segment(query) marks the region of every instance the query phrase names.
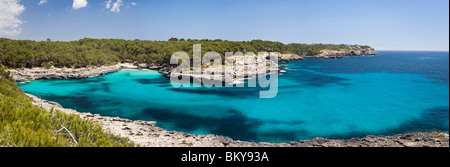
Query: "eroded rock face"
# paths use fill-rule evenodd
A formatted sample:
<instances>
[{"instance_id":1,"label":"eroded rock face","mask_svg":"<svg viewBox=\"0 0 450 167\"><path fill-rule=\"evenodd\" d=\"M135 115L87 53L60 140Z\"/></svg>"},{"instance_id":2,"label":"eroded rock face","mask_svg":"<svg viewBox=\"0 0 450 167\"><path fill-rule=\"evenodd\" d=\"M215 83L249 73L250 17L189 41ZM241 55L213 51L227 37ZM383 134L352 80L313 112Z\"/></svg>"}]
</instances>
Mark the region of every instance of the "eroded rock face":
<instances>
[{"instance_id":1,"label":"eroded rock face","mask_svg":"<svg viewBox=\"0 0 450 167\"><path fill-rule=\"evenodd\" d=\"M293 61L304 60L304 58L298 55L294 54L280 54L279 57L279 61L282 62L288 62Z\"/></svg>"},{"instance_id":2,"label":"eroded rock face","mask_svg":"<svg viewBox=\"0 0 450 167\"><path fill-rule=\"evenodd\" d=\"M276 53L274 54L278 57L278 61L281 62L287 62L294 61L303 60L304 58L296 54L286 54ZM263 52L261 56L263 56L267 58L268 60L270 57L270 53L268 52Z\"/></svg>"},{"instance_id":3,"label":"eroded rock face","mask_svg":"<svg viewBox=\"0 0 450 167\"><path fill-rule=\"evenodd\" d=\"M349 50L343 49L339 51L333 50L323 50L321 51L322 53L318 55L310 56L309 57L319 58L323 58L338 59L349 56L357 56L374 55L378 55L378 53L372 48L368 48L370 49L351 50Z\"/></svg>"},{"instance_id":4,"label":"eroded rock face","mask_svg":"<svg viewBox=\"0 0 450 167\"><path fill-rule=\"evenodd\" d=\"M212 66L209 64L203 64L202 67L201 72L193 73L195 72L188 73L174 72L174 68L169 67L169 66L161 68L159 72L168 78L172 75L180 77L184 76L188 76L192 80L201 80L205 79L220 80L225 84L231 84L240 83L242 79L248 79L257 77L263 75L269 74L274 71L280 72L280 67L274 61L270 60L270 52L264 52L264 53L247 57L243 56L235 56L227 57L224 61L224 65ZM292 61L303 60L303 57L295 54L286 54L276 53L275 56L277 56L279 62L287 62ZM211 76L211 78L205 78L205 73L214 73L222 76L215 77ZM265 70L258 69L258 65L265 64ZM221 71L221 73L217 73L216 71Z\"/></svg>"},{"instance_id":5,"label":"eroded rock face","mask_svg":"<svg viewBox=\"0 0 450 167\"><path fill-rule=\"evenodd\" d=\"M171 77L172 76L181 78L182 77L188 77L192 80L198 81L208 79L206 80L220 81L226 84L231 84L240 82L240 80L246 79L255 78L259 76L264 76L273 72L279 72L279 66L273 61L267 59L266 55L262 55L261 57L255 56L235 56L227 57L223 65L219 65L203 64L201 69L197 72L192 71L190 72L183 72L175 70L169 67L165 67L159 70L159 72L167 77ZM209 76L204 74L215 74Z\"/></svg>"},{"instance_id":6,"label":"eroded rock face","mask_svg":"<svg viewBox=\"0 0 450 167\"><path fill-rule=\"evenodd\" d=\"M172 72L174 68L170 66L165 66L161 67L158 71L160 73L165 76L165 77L170 78L171 72Z\"/></svg>"},{"instance_id":7,"label":"eroded rock face","mask_svg":"<svg viewBox=\"0 0 450 167\"><path fill-rule=\"evenodd\" d=\"M29 69L25 68L21 69L8 69L11 73L11 75L16 82L31 81L35 80L58 79L81 79L94 77L111 73L116 72L122 69L146 69L159 70L164 67L152 64L144 64L124 63L120 63L120 64L109 66L92 67L78 68L48 68L50 69L44 68L33 68Z\"/></svg>"},{"instance_id":8,"label":"eroded rock face","mask_svg":"<svg viewBox=\"0 0 450 167\"><path fill-rule=\"evenodd\" d=\"M103 75L110 73L119 71L122 67L119 65L115 65L113 66L90 67L84 68L52 68L48 69L44 68L20 69L9 69L13 78L17 82L21 82L29 80L33 80L56 79L80 79L93 77Z\"/></svg>"}]
</instances>

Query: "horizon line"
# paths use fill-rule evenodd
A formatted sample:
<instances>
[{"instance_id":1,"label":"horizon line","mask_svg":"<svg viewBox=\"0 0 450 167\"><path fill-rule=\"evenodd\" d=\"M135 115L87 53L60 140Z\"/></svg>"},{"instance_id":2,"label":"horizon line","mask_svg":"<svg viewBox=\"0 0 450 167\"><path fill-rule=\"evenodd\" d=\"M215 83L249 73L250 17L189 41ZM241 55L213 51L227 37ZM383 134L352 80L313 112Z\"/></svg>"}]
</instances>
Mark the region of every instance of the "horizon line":
<instances>
[{"instance_id":1,"label":"horizon line","mask_svg":"<svg viewBox=\"0 0 450 167\"><path fill-rule=\"evenodd\" d=\"M374 49L377 51L410 51L425 52L449 52L449 50L396 50L382 49Z\"/></svg>"}]
</instances>

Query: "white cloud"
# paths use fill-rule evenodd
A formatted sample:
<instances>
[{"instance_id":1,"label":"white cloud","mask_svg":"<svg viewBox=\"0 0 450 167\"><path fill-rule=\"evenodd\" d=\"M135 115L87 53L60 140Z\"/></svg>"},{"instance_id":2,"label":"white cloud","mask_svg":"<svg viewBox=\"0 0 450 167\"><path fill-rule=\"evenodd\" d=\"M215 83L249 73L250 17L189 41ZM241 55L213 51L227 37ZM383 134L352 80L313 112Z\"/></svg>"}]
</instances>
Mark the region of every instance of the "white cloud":
<instances>
[{"instance_id":1,"label":"white cloud","mask_svg":"<svg viewBox=\"0 0 450 167\"><path fill-rule=\"evenodd\" d=\"M74 0L73 3L73 9L76 10L87 6L88 2L87 0Z\"/></svg>"},{"instance_id":2,"label":"white cloud","mask_svg":"<svg viewBox=\"0 0 450 167\"><path fill-rule=\"evenodd\" d=\"M109 9L110 9L112 1L113 0L110 0L106 2L106 8Z\"/></svg>"},{"instance_id":3,"label":"white cloud","mask_svg":"<svg viewBox=\"0 0 450 167\"><path fill-rule=\"evenodd\" d=\"M14 36L20 34L22 30L20 27L23 23L24 22L17 17L25 10L25 8L21 3L20 5L20 0L0 0L0 36Z\"/></svg>"},{"instance_id":4,"label":"white cloud","mask_svg":"<svg viewBox=\"0 0 450 167\"><path fill-rule=\"evenodd\" d=\"M119 13L120 12L120 8L124 5L122 0L116 0L114 3L113 0L107 0L109 1L105 1L105 5L106 3L105 7L106 9L110 9L111 12ZM136 3L131 3L132 5L136 5Z\"/></svg>"},{"instance_id":5,"label":"white cloud","mask_svg":"<svg viewBox=\"0 0 450 167\"><path fill-rule=\"evenodd\" d=\"M138 5L134 2L132 2L131 5L135 6Z\"/></svg>"},{"instance_id":6,"label":"white cloud","mask_svg":"<svg viewBox=\"0 0 450 167\"><path fill-rule=\"evenodd\" d=\"M38 5L42 5L48 2L46 1L48 0L40 0L40 3L39 1Z\"/></svg>"},{"instance_id":7,"label":"white cloud","mask_svg":"<svg viewBox=\"0 0 450 167\"><path fill-rule=\"evenodd\" d=\"M113 4L111 8L111 11L114 12L119 13L120 11L120 7L123 5L122 0L118 0L114 3Z\"/></svg>"}]
</instances>

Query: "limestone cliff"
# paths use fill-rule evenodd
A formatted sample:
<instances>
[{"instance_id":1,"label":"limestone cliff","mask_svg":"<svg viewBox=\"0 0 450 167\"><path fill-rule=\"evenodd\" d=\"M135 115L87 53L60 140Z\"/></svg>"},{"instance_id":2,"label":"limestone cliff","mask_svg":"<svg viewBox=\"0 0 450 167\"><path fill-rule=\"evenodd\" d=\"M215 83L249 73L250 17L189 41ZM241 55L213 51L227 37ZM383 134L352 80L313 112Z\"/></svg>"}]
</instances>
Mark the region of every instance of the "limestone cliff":
<instances>
[{"instance_id":1,"label":"limestone cliff","mask_svg":"<svg viewBox=\"0 0 450 167\"><path fill-rule=\"evenodd\" d=\"M30 80L56 79L80 79L93 77L110 73L119 71L122 67L119 65L114 65L112 66L91 67L81 68L55 68L53 67L48 69L46 68L35 68L29 69L25 68L23 69L8 69L11 73L13 79L19 82Z\"/></svg>"},{"instance_id":2,"label":"limestone cliff","mask_svg":"<svg viewBox=\"0 0 450 167\"><path fill-rule=\"evenodd\" d=\"M357 48L359 49L342 49L338 51L336 50L324 50L320 51L323 53L317 55L311 56L306 56L308 57L319 58L323 58L338 59L349 56L357 56L374 55L378 55L378 53L372 48L365 49L361 49Z\"/></svg>"}]
</instances>

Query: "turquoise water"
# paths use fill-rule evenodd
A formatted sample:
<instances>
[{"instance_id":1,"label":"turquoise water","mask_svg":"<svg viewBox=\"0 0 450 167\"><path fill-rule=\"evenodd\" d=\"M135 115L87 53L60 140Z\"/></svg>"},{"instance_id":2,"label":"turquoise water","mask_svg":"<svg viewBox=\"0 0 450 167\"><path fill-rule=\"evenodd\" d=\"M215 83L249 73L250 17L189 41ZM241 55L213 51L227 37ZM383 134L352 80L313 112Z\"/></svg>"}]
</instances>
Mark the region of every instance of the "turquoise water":
<instances>
[{"instance_id":1,"label":"turquoise water","mask_svg":"<svg viewBox=\"0 0 450 167\"><path fill-rule=\"evenodd\" d=\"M227 136L239 140L263 142L286 142L320 137L346 139L368 135L390 135L400 133L429 130L449 131L449 52L399 52L381 51L379 56L355 57L348 57L340 60L312 59L284 64L290 68L279 76L279 92L277 97L272 99L259 99L260 88L173 88L168 80L155 71L145 70L122 70L118 72L94 78L78 80L46 80L17 84L26 92L51 101L55 101L67 108L72 108L82 112L87 112L109 116L116 116L137 120L157 121L159 126L169 130L173 130L196 134L214 134Z\"/></svg>"}]
</instances>

